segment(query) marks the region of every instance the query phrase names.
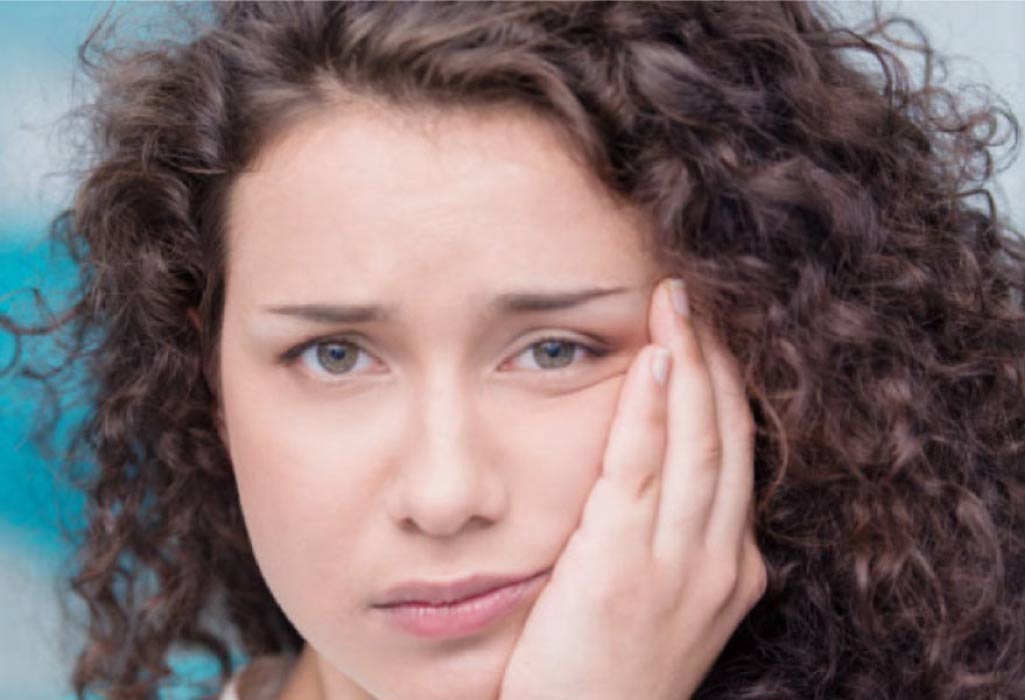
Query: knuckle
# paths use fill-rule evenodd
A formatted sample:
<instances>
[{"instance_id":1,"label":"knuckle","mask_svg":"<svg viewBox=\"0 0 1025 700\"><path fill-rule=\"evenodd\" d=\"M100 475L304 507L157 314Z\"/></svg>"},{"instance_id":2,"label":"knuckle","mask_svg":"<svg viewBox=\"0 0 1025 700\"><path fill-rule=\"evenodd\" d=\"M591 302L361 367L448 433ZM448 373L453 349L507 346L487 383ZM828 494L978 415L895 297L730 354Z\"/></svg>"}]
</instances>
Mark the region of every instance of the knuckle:
<instances>
[{"instance_id":1,"label":"knuckle","mask_svg":"<svg viewBox=\"0 0 1025 700\"><path fill-rule=\"evenodd\" d=\"M738 590L738 585L740 581L740 574L739 567L734 561L726 561L721 564L716 574L716 579L718 587L726 594L727 598L732 598Z\"/></svg>"},{"instance_id":2,"label":"knuckle","mask_svg":"<svg viewBox=\"0 0 1025 700\"><path fill-rule=\"evenodd\" d=\"M767 591L768 585L768 570L764 558L759 554L755 559L753 570L750 576L751 581L750 586L750 592L747 601L749 608L754 607L764 596Z\"/></svg>"},{"instance_id":3,"label":"knuckle","mask_svg":"<svg viewBox=\"0 0 1025 700\"><path fill-rule=\"evenodd\" d=\"M655 471L646 471L635 478L629 489L633 500L636 501L644 499L649 496L654 494L661 481L660 473Z\"/></svg>"},{"instance_id":4,"label":"knuckle","mask_svg":"<svg viewBox=\"0 0 1025 700\"><path fill-rule=\"evenodd\" d=\"M709 432L704 434L694 442L694 452L700 459L717 465L721 461L723 450L722 440L717 432Z\"/></svg>"},{"instance_id":5,"label":"knuckle","mask_svg":"<svg viewBox=\"0 0 1025 700\"><path fill-rule=\"evenodd\" d=\"M675 615L681 603L686 599L687 591L685 577L673 574L668 572L658 576L656 580L663 581L662 585L656 586L655 594L651 598L651 610L656 619L664 619Z\"/></svg>"},{"instance_id":6,"label":"knuckle","mask_svg":"<svg viewBox=\"0 0 1025 700\"><path fill-rule=\"evenodd\" d=\"M707 567L702 586L704 603L716 609L721 609L734 599L737 593L739 578L739 567L734 561L717 561Z\"/></svg>"},{"instance_id":7,"label":"knuckle","mask_svg":"<svg viewBox=\"0 0 1025 700\"><path fill-rule=\"evenodd\" d=\"M642 583L640 577L635 578L614 576L602 580L590 588L590 592L587 596L590 603L591 609L600 611L609 621L624 624L635 617L642 611L643 607L638 605L637 601L651 598L651 594Z\"/></svg>"},{"instance_id":8,"label":"knuckle","mask_svg":"<svg viewBox=\"0 0 1025 700\"><path fill-rule=\"evenodd\" d=\"M750 408L746 400L738 400L736 405L731 407L728 414L729 431L732 435L736 435L737 439L749 441L753 443L757 433L757 426Z\"/></svg>"},{"instance_id":9,"label":"knuckle","mask_svg":"<svg viewBox=\"0 0 1025 700\"><path fill-rule=\"evenodd\" d=\"M667 414L664 402L653 402L644 413L641 422L644 428L652 432L656 432L660 431L664 428Z\"/></svg>"}]
</instances>

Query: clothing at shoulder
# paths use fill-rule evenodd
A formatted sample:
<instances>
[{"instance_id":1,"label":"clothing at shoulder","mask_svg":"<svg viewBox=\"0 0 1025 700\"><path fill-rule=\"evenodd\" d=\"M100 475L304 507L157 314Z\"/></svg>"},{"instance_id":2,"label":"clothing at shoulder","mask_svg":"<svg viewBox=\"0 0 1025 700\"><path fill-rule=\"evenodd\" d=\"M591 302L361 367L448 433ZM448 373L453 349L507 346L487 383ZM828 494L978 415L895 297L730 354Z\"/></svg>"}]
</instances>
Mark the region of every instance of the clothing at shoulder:
<instances>
[{"instance_id":1,"label":"clothing at shoulder","mask_svg":"<svg viewBox=\"0 0 1025 700\"><path fill-rule=\"evenodd\" d=\"M255 658L246 666L235 674L223 690L219 700L276 700L282 689L296 660L294 655L269 655Z\"/></svg>"}]
</instances>

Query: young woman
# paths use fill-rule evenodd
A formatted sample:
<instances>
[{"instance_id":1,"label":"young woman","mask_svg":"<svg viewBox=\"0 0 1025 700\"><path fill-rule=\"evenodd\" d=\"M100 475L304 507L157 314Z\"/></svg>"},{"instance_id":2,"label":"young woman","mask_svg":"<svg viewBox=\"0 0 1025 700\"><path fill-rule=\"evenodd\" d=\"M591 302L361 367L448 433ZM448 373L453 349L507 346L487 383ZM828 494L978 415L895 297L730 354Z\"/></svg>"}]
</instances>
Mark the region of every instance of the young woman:
<instances>
[{"instance_id":1,"label":"young woman","mask_svg":"<svg viewBox=\"0 0 1025 700\"><path fill-rule=\"evenodd\" d=\"M83 269L77 302L48 330L72 333L66 368L87 367L95 406L75 445L95 462L75 590L88 604L90 624L72 679L80 697L149 698L168 680L171 650L205 649L223 668L214 697L301 700L812 698L1025 698L1024 249L985 191L997 108L959 109L958 97L930 83L912 89L903 65L873 38L841 27L819 6L796 3L218 3L180 39L106 50L97 31L82 51L100 86L91 114L96 158L55 230ZM853 63L857 51L879 60L884 80ZM231 667L234 648L254 660L241 671Z\"/></svg>"}]
</instances>

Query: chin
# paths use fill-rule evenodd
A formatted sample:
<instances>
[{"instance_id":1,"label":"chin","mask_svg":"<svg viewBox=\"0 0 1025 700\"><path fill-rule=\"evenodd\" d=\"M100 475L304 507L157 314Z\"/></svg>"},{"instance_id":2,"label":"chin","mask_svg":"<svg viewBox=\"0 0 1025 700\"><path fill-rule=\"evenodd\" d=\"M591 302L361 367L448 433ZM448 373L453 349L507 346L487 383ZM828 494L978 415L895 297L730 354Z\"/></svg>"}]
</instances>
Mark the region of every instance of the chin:
<instances>
[{"instance_id":1,"label":"chin","mask_svg":"<svg viewBox=\"0 0 1025 700\"><path fill-rule=\"evenodd\" d=\"M482 633L457 639L425 642L415 651L406 650L403 654L386 658L373 677L381 683L368 683L366 689L375 700L494 700L498 698L505 670L524 622L523 616L517 616L504 624Z\"/></svg>"}]
</instances>

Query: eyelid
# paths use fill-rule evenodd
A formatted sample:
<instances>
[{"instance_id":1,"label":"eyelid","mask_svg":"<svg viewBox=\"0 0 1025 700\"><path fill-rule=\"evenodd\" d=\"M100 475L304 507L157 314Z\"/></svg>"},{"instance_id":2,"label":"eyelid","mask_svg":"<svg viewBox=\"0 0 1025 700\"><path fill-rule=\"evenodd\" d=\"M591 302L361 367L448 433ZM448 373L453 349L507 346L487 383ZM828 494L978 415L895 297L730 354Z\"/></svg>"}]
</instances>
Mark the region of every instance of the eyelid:
<instances>
[{"instance_id":1,"label":"eyelid","mask_svg":"<svg viewBox=\"0 0 1025 700\"><path fill-rule=\"evenodd\" d=\"M518 357L531 348L542 343L551 341L562 342L579 347L586 356L584 361L601 359L612 351L608 340L592 336L588 341L564 332L551 331L532 339L502 362L503 366L509 361ZM279 356L279 362L287 365L297 362L307 350L320 344L339 343L348 343L355 347L359 353L374 354L365 347L365 342L359 334L345 333L313 337L288 349ZM554 374L567 370L571 370L582 363L578 362L567 367L554 369L524 370L535 373ZM349 373L338 375L333 379L328 379L325 383L340 383L346 381L349 376L357 376L361 373Z\"/></svg>"},{"instance_id":2,"label":"eyelid","mask_svg":"<svg viewBox=\"0 0 1025 700\"><path fill-rule=\"evenodd\" d=\"M359 333L336 333L310 338L290 348L279 356L279 360L282 364L291 365L299 362L303 354L309 349L321 344L340 343L346 343L355 347L357 352L361 354L374 355L366 348L367 342ZM325 384L335 384L347 381L350 376L355 376L361 373L349 372L319 381ZM325 372L322 376L331 377L330 373Z\"/></svg>"},{"instance_id":3,"label":"eyelid","mask_svg":"<svg viewBox=\"0 0 1025 700\"><path fill-rule=\"evenodd\" d=\"M570 335L556 333L547 335L531 340L517 352L511 355L509 359L502 363L503 367L507 362L516 359L535 346L547 342L559 342L578 347L582 350L585 356L584 360L572 364L566 367L552 369L526 370L534 373L547 374L556 374L562 371L570 371L591 360L596 360L609 354L610 350L607 344L597 341L584 341Z\"/></svg>"},{"instance_id":4,"label":"eyelid","mask_svg":"<svg viewBox=\"0 0 1025 700\"><path fill-rule=\"evenodd\" d=\"M279 361L287 363L296 359L307 349L312 346L334 342L349 342L359 347L363 351L363 346L358 339L358 334L331 334L327 335L313 337L298 343L279 355Z\"/></svg>"}]
</instances>

